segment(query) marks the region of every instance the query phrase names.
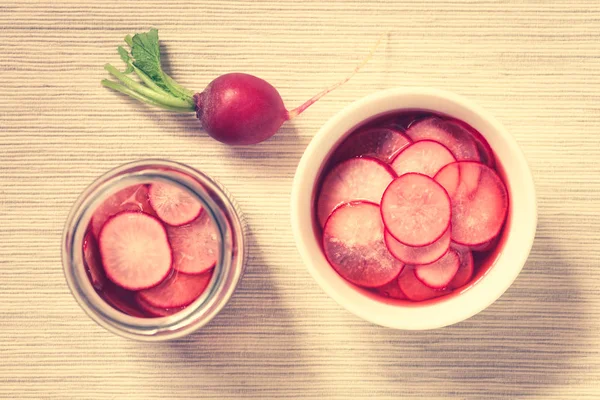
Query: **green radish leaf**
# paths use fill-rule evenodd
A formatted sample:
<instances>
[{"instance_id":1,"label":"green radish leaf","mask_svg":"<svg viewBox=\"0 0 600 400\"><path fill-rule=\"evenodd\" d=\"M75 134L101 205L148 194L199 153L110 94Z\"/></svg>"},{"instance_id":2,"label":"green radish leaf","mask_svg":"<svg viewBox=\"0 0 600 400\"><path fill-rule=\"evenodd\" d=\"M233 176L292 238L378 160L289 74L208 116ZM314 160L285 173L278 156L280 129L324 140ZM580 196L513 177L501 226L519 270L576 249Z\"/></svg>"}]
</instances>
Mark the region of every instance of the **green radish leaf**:
<instances>
[{"instance_id":1,"label":"green radish leaf","mask_svg":"<svg viewBox=\"0 0 600 400\"><path fill-rule=\"evenodd\" d=\"M131 73L134 69L133 70L132 60L130 55L128 51L121 46L118 47L118 52L120 56L121 59L126 63L127 67L124 73L127 74Z\"/></svg>"},{"instance_id":2,"label":"green radish leaf","mask_svg":"<svg viewBox=\"0 0 600 400\"><path fill-rule=\"evenodd\" d=\"M156 29L152 29L148 32L135 34L132 39L132 47L131 52L134 58L134 65L155 81L161 87L168 90L168 86L164 81L164 74L161 67L160 60L160 51L158 37L158 32Z\"/></svg>"},{"instance_id":3,"label":"green radish leaf","mask_svg":"<svg viewBox=\"0 0 600 400\"><path fill-rule=\"evenodd\" d=\"M192 92L184 88L167 75L161 68L159 40L158 35L158 30L153 28L146 33L136 33L131 40L131 53L134 59L132 64L149 77L156 85L178 98L185 100L193 104Z\"/></svg>"}]
</instances>

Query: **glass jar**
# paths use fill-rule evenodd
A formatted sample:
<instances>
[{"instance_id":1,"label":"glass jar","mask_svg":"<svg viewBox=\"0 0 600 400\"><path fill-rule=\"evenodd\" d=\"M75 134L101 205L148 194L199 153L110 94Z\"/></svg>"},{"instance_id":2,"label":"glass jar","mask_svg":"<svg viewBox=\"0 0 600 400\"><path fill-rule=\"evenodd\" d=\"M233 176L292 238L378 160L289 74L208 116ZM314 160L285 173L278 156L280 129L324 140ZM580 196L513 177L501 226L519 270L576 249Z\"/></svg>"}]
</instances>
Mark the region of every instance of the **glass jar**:
<instances>
[{"instance_id":1,"label":"glass jar","mask_svg":"<svg viewBox=\"0 0 600 400\"><path fill-rule=\"evenodd\" d=\"M146 341L157 341L178 338L190 333L208 323L225 305L232 295L241 278L247 257L247 245L244 233L245 227L235 202L225 190L208 176L186 165L164 160L141 160L121 166L106 173L90 185L80 196L74 205L66 222L62 240L62 260L67 283L75 299L88 315L101 326L114 333L129 338ZM124 313L109 305L94 288L87 274L84 262L83 247L84 239L94 211L111 195L127 187L134 185L147 184L152 182L159 182L175 185L187 191L199 200L207 214L216 226L219 237L219 252L212 277L207 287L197 299L179 312L169 316L154 318L137 317Z\"/></svg>"}]
</instances>

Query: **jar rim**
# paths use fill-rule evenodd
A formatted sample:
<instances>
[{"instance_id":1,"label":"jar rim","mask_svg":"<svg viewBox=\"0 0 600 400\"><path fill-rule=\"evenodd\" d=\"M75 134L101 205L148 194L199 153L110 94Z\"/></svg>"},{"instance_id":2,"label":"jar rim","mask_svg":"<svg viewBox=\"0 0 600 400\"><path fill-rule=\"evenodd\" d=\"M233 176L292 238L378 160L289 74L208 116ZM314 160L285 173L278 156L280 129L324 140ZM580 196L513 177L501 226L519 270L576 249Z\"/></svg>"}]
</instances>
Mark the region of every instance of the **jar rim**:
<instances>
[{"instance_id":1,"label":"jar rim","mask_svg":"<svg viewBox=\"0 0 600 400\"><path fill-rule=\"evenodd\" d=\"M240 218L237 206L223 187L203 173L184 164L162 159L144 159L122 165L108 171L90 184L81 194L74 204L64 227L62 242L62 259L65 278L71 292L84 311L97 323L106 329L121 336L144 341L167 340L183 336L199 328L209 322L225 305L231 296L241 277L246 257L246 247L243 222ZM179 186L187 190L199 200L210 218L216 225L219 237L219 254L213 275L206 289L196 300L182 310L170 316L153 318L144 318L128 315L110 306L94 289L86 273L83 258L82 246L93 212L108 196L128 186L157 181L161 181Z\"/></svg>"}]
</instances>

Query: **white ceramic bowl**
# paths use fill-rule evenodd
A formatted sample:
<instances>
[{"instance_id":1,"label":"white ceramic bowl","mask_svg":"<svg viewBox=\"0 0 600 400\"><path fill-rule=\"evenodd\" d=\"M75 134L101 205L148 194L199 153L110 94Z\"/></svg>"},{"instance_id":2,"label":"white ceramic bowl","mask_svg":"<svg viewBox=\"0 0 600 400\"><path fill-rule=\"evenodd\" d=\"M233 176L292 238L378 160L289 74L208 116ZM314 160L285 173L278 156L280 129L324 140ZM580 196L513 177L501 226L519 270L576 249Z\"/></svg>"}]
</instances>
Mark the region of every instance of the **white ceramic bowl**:
<instances>
[{"instance_id":1,"label":"white ceramic bowl","mask_svg":"<svg viewBox=\"0 0 600 400\"><path fill-rule=\"evenodd\" d=\"M531 173L524 156L515 140L494 117L468 99L449 92L427 88L407 88L380 91L354 102L329 120L320 130L309 144L298 166L293 185L291 204L292 227L299 252L310 273L327 294L352 313L372 323L397 329L416 330L434 329L462 321L485 309L502 295L517 277L526 261L533 243L537 224L537 212L534 185ZM380 301L363 293L338 275L328 263L322 251L314 210L317 181L331 152L353 129L375 116L401 110L421 110L447 115L466 122L479 131L488 141L503 169L500 173L507 184L509 195L509 212L506 228L506 239L494 264L481 279L467 290L439 301L420 305L402 305Z\"/></svg>"}]
</instances>

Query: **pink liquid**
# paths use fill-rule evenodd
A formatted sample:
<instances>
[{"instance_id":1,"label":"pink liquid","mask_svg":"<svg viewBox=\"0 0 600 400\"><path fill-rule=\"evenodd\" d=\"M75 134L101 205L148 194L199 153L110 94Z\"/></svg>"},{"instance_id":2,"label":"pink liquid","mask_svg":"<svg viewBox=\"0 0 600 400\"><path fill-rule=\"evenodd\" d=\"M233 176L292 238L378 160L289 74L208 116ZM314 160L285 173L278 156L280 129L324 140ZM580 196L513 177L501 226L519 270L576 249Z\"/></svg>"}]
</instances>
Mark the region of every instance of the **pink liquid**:
<instances>
[{"instance_id":1,"label":"pink liquid","mask_svg":"<svg viewBox=\"0 0 600 400\"><path fill-rule=\"evenodd\" d=\"M478 147L492 159L488 161L484 155L481 160L494 169L504 183L508 191L508 183L504 169L481 134L472 127L464 122L441 115L416 110L379 116L365 122L352 131L332 150L321 171L316 183L314 193L314 206L313 229L318 242L322 243L323 232L317 217L317 203L324 178L333 167L346 158L348 143L355 132L373 128L388 127L403 132L413 123L428 117L437 117L456 122L468 130L479 142ZM375 289L365 288L347 282L349 286L361 294L385 303L418 306L443 301L467 291L483 278L493 266L501 253L507 238L507 232L511 229L507 226L511 218L510 198L507 215L503 227L491 246L483 251L473 251L474 271L468 283L461 287L453 290L446 289L449 293L428 300L417 302L409 300L390 297ZM395 286L392 292L397 292ZM338 151L341 147L344 151ZM487 150L483 150L484 146Z\"/></svg>"}]
</instances>

